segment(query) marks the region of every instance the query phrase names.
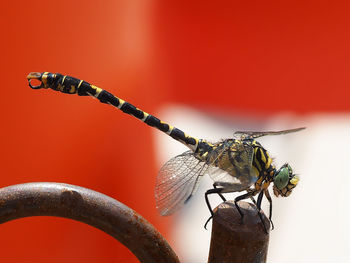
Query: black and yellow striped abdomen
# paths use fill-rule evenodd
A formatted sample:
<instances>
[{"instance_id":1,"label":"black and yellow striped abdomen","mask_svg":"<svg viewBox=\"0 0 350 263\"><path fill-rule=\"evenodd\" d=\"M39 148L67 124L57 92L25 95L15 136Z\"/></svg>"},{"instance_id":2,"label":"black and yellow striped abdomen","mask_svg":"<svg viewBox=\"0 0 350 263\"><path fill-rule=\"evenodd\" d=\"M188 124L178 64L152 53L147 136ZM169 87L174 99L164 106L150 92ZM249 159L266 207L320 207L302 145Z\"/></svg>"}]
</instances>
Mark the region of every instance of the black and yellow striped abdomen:
<instances>
[{"instance_id":1,"label":"black and yellow striped abdomen","mask_svg":"<svg viewBox=\"0 0 350 263\"><path fill-rule=\"evenodd\" d=\"M131 104L98 87L87 82L73 77L56 73L48 73L50 72L38 73L35 72L28 75L28 80L36 79L42 82L40 86L30 86L35 89L42 88L48 88L68 94L77 94L80 96L91 96L97 98L100 102L112 105L124 112L137 118L152 127L154 127L165 133L184 144L193 151L196 151L199 144L205 143L197 139L186 134L181 130L166 123L160 120L154 116L145 112Z\"/></svg>"}]
</instances>

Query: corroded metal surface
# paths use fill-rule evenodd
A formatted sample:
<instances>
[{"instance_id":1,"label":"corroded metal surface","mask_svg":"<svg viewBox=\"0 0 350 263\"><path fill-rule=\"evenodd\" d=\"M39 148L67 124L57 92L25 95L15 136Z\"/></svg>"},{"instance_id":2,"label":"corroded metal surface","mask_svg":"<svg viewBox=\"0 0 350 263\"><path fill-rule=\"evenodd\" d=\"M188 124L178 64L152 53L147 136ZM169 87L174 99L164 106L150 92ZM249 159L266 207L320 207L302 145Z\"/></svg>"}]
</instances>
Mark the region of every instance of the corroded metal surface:
<instances>
[{"instance_id":1,"label":"corroded metal surface","mask_svg":"<svg viewBox=\"0 0 350 263\"><path fill-rule=\"evenodd\" d=\"M142 262L179 262L178 258L166 241L154 227L142 217L134 211L116 200L97 192L84 188L72 185L57 183L29 183L11 186L0 189L0 223L24 217L35 216L55 216L68 218L86 223L99 229L114 237L127 247Z\"/></svg>"},{"instance_id":2,"label":"corroded metal surface","mask_svg":"<svg viewBox=\"0 0 350 263\"><path fill-rule=\"evenodd\" d=\"M250 203L244 202L239 202L241 208L244 215L243 220L241 217L235 206L233 201L228 201L221 204L214 210L212 234L209 257L208 263L226 263L224 262L257 263L266 262L267 251L268 249L269 235L265 230L256 210L256 206ZM270 228L270 222L263 213L262 215L263 219L268 229Z\"/></svg>"}]
</instances>

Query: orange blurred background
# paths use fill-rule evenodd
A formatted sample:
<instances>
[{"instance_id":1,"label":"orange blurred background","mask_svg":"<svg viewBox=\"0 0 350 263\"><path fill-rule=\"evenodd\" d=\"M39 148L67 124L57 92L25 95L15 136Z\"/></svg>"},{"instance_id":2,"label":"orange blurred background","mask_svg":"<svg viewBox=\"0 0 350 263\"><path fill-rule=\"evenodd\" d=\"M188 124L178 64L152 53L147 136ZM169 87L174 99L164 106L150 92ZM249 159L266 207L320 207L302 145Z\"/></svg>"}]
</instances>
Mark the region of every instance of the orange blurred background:
<instances>
[{"instance_id":1,"label":"orange blurred background","mask_svg":"<svg viewBox=\"0 0 350 263\"><path fill-rule=\"evenodd\" d=\"M62 182L86 187L106 194L124 203L138 212L154 225L167 239L172 218L162 218L156 212L153 191L158 168L155 160L152 130L139 121L95 100L43 90L35 91L28 88L26 76L31 71L44 71L57 72L83 79L111 92L155 116L160 108L170 103L189 105L203 111L226 114L242 112L263 117L286 111L301 115L320 112L349 112L350 36L349 3L338 1L220 1L130 1L126 0L84 1L4 1L1 8L1 63L3 100L1 104L1 148L2 186L35 181ZM1 225L1 261L8 262L137 262L136 258L125 248L106 234L89 226L66 219L37 217L17 220Z\"/></svg>"}]
</instances>

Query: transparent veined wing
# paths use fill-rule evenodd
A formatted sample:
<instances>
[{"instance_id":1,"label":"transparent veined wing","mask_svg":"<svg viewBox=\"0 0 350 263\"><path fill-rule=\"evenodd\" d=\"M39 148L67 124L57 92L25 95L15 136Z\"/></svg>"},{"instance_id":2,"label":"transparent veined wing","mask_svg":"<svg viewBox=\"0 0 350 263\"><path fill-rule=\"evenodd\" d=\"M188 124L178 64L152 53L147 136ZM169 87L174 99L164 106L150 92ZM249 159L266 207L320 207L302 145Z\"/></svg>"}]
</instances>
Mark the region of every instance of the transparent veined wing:
<instances>
[{"instance_id":1,"label":"transparent veined wing","mask_svg":"<svg viewBox=\"0 0 350 263\"><path fill-rule=\"evenodd\" d=\"M161 169L157 177L155 191L156 206L160 214L164 216L172 214L183 206L190 197L194 194L198 187L200 180L208 166L204 161L197 159L192 151L188 151L169 160Z\"/></svg>"},{"instance_id":2,"label":"transparent veined wing","mask_svg":"<svg viewBox=\"0 0 350 263\"><path fill-rule=\"evenodd\" d=\"M277 131L269 131L261 132L245 131L237 131L233 134L238 135L242 136L241 137L241 139L253 139L268 135L278 135L291 133L300 131L301 130L305 129L305 127L302 127L298 128L292 129Z\"/></svg>"},{"instance_id":3,"label":"transparent veined wing","mask_svg":"<svg viewBox=\"0 0 350 263\"><path fill-rule=\"evenodd\" d=\"M258 174L254 170L252 166L253 160L254 151L253 147L249 144L242 141L237 140L231 141L232 142L222 143L222 146L218 147L211 153L215 162L208 168L206 173L208 173L217 186L224 188L224 192L233 192L246 190L248 188L258 180Z\"/></svg>"}]
</instances>

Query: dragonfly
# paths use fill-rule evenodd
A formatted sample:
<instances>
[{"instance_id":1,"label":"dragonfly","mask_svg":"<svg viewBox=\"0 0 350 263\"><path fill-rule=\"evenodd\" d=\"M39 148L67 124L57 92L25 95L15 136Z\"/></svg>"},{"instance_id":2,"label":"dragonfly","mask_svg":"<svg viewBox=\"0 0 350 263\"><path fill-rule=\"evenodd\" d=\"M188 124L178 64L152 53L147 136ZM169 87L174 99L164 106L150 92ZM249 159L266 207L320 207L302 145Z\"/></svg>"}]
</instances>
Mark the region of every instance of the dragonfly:
<instances>
[{"instance_id":1,"label":"dragonfly","mask_svg":"<svg viewBox=\"0 0 350 263\"><path fill-rule=\"evenodd\" d=\"M288 197L299 182L299 176L294 174L291 167L287 162L277 170L268 152L256 139L268 135L279 135L298 132L306 127L277 131L254 132L250 131L236 131L232 138L225 139L215 143L202 139L198 139L167 123L102 89L83 80L57 73L43 72L32 72L27 77L31 89L50 89L68 94L76 94L80 96L89 96L97 98L100 102L114 106L123 112L133 116L150 126L156 128L189 148L189 150L171 159L163 165L159 172L156 180L155 193L156 207L162 216L169 216L184 206L195 193L204 175L209 175L214 182L213 187L205 192L205 200L211 215L205 224L205 227L214 214L210 204L208 196L212 194L217 194L225 201L224 193L239 192L247 192L236 197L234 203L242 219L244 215L239 206L238 201L250 198L256 205L259 216L267 232L261 213L261 205L264 195L269 203L269 218L273 230L272 215L272 199L268 189L271 183L273 184L273 193L277 196ZM38 85L32 85L34 79ZM257 195L257 201L253 198Z\"/></svg>"}]
</instances>

